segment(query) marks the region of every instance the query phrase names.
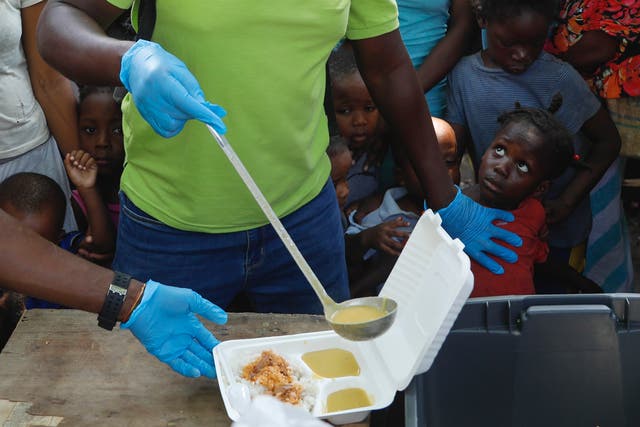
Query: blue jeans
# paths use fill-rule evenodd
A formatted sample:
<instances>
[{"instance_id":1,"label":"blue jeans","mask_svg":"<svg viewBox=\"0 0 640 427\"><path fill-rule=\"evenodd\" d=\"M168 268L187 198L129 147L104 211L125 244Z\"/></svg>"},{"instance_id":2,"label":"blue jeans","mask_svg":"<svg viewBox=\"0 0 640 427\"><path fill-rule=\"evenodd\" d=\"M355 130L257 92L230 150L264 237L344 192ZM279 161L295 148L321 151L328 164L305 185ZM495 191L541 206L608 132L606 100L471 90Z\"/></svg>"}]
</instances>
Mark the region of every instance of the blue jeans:
<instances>
[{"instance_id":1,"label":"blue jeans","mask_svg":"<svg viewBox=\"0 0 640 427\"><path fill-rule=\"evenodd\" d=\"M152 279L165 284L190 288L225 309L239 292L244 291L258 312L321 314L322 308L317 297L270 224L246 231L217 234L184 231L170 227L150 216L138 208L121 192L121 208L116 251L113 268L127 273L142 281ZM339 209L333 185L329 180L318 196L301 208L280 220L329 294L337 301L346 300L349 296L344 247L344 238Z\"/></svg>"}]
</instances>

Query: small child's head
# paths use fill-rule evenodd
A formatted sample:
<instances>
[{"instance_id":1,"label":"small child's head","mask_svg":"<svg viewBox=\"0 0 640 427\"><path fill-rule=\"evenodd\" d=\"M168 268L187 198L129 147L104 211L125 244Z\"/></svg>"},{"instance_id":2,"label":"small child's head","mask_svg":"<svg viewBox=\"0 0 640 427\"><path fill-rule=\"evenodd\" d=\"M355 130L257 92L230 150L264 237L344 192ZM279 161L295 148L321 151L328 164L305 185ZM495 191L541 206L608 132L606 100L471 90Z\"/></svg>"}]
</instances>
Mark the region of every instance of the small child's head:
<instances>
[{"instance_id":1,"label":"small child's head","mask_svg":"<svg viewBox=\"0 0 640 427\"><path fill-rule=\"evenodd\" d=\"M549 110L537 108L524 108L518 107L501 115L498 120L501 126L491 144L482 157L478 173L478 183L480 191L480 203L487 206L509 210L515 209L526 197L541 197L548 189L552 180L560 176L574 160L573 138L571 134L552 114L558 109L562 101L559 94L555 97Z\"/></svg>"},{"instance_id":2,"label":"small child's head","mask_svg":"<svg viewBox=\"0 0 640 427\"><path fill-rule=\"evenodd\" d=\"M431 117L435 132L437 141L450 176L453 182L457 184L460 180L460 164L457 152L457 143L454 130L446 121L435 117ZM399 141L393 140L391 144L393 157L396 167L396 184L406 187L410 195L423 198L422 189L417 176L407 154L405 147Z\"/></svg>"},{"instance_id":3,"label":"small child's head","mask_svg":"<svg viewBox=\"0 0 640 427\"><path fill-rule=\"evenodd\" d=\"M431 117L439 146L449 174L453 181L456 185L460 183L460 160L457 149L457 142L454 130L448 122L442 119L435 117Z\"/></svg>"},{"instance_id":4,"label":"small child's head","mask_svg":"<svg viewBox=\"0 0 640 427\"><path fill-rule=\"evenodd\" d=\"M46 239L57 244L63 233L63 226L66 209L66 198L60 186L52 179L42 174L26 172L13 175L3 181L0 185L0 208Z\"/></svg>"},{"instance_id":5,"label":"small child's head","mask_svg":"<svg viewBox=\"0 0 640 427\"><path fill-rule=\"evenodd\" d=\"M119 103L114 98L115 87L82 86L79 93L78 117L80 148L89 153L95 160L98 166L98 176L109 176L119 179L122 172L124 161L124 150L122 126L122 115Z\"/></svg>"},{"instance_id":6,"label":"small child's head","mask_svg":"<svg viewBox=\"0 0 640 427\"><path fill-rule=\"evenodd\" d=\"M480 26L486 29L487 41L487 47L483 54L483 58L488 66L492 66L513 74L520 74L526 71L542 52L550 24L556 16L558 9L558 0L480 0L478 10Z\"/></svg>"},{"instance_id":7,"label":"small child's head","mask_svg":"<svg viewBox=\"0 0 640 427\"><path fill-rule=\"evenodd\" d=\"M331 53L329 60L329 71L333 104L336 117L336 121L340 134L347 139L352 150L360 150L376 139L378 131L379 113L359 72L350 43L346 42Z\"/></svg>"},{"instance_id":8,"label":"small child's head","mask_svg":"<svg viewBox=\"0 0 640 427\"><path fill-rule=\"evenodd\" d=\"M335 189L340 209L344 210L349 193L349 188L347 180L347 175L352 163L352 156L345 138L338 136L333 136L327 149L327 153L331 163L331 176Z\"/></svg>"}]
</instances>

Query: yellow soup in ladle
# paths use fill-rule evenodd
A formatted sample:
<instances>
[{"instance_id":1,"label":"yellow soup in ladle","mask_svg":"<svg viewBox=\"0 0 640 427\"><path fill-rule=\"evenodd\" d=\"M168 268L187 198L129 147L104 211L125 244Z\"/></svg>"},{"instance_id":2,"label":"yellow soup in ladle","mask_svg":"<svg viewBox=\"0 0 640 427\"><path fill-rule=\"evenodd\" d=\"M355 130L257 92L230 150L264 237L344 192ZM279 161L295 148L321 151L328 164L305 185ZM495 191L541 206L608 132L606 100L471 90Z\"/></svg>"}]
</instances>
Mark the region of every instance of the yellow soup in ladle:
<instances>
[{"instance_id":1,"label":"yellow soup in ladle","mask_svg":"<svg viewBox=\"0 0 640 427\"><path fill-rule=\"evenodd\" d=\"M360 373L360 368L353 354L346 350L333 348L330 349L308 352L302 355L302 359L316 375L326 378L334 378L350 376L358 376Z\"/></svg>"},{"instance_id":2,"label":"yellow soup in ladle","mask_svg":"<svg viewBox=\"0 0 640 427\"><path fill-rule=\"evenodd\" d=\"M376 307L360 305L359 305L342 308L335 312L331 317L331 321L335 323L345 324L360 323L371 321L384 317L387 313L384 311Z\"/></svg>"}]
</instances>

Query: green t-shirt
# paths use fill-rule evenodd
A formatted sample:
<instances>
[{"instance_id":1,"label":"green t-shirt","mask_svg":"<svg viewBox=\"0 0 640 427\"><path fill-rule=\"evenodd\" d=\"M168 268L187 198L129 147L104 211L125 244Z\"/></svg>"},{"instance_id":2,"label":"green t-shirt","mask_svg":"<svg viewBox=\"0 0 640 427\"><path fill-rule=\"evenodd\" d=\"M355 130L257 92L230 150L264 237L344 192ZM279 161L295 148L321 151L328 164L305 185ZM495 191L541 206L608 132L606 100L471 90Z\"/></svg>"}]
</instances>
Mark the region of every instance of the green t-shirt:
<instances>
[{"instance_id":1,"label":"green t-shirt","mask_svg":"<svg viewBox=\"0 0 640 427\"><path fill-rule=\"evenodd\" d=\"M308 202L318 194L329 178L330 164L325 152L328 141L328 129L323 107L325 83L325 63L331 50L341 38L361 39L388 33L398 27L397 8L394 0L292 0L258 1L254 0L198 1L187 0L180 2L157 1L157 18L153 39L184 62L199 81L207 99L224 107L229 112L225 120L228 140L280 218L294 211ZM202 123L190 120L179 135L167 140L156 134L138 112L128 95L123 102L123 126L125 139L126 161L121 186L129 198L144 211L163 222L177 229L217 233L245 230L266 224L267 220L224 154ZM132 0L108 0L117 7L129 8Z\"/></svg>"}]
</instances>

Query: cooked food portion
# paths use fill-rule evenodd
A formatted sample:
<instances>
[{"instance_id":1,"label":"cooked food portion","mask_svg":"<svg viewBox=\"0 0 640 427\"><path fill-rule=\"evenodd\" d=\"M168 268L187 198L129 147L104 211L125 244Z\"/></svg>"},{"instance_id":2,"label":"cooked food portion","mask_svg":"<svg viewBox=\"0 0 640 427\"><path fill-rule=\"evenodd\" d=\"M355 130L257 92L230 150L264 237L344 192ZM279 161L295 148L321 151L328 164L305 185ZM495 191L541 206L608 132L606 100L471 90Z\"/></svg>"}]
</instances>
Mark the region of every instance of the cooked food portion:
<instances>
[{"instance_id":1,"label":"cooked food portion","mask_svg":"<svg viewBox=\"0 0 640 427\"><path fill-rule=\"evenodd\" d=\"M339 390L328 395L327 402L326 412L329 413L370 406L373 405L370 398L366 391L361 388L346 388L348 389Z\"/></svg>"},{"instance_id":2,"label":"cooked food portion","mask_svg":"<svg viewBox=\"0 0 640 427\"><path fill-rule=\"evenodd\" d=\"M308 352L302 355L302 359L316 375L326 378L336 378L350 376L358 376L360 373L360 367L353 354L346 350L335 348L330 349Z\"/></svg>"},{"instance_id":3,"label":"cooked food portion","mask_svg":"<svg viewBox=\"0 0 640 427\"><path fill-rule=\"evenodd\" d=\"M247 381L258 384L264 387L267 392L281 401L295 405L301 402L303 389L302 385L295 381L292 370L287 361L281 356L270 350L264 350L257 359L243 367L241 376Z\"/></svg>"},{"instance_id":4,"label":"cooked food portion","mask_svg":"<svg viewBox=\"0 0 640 427\"><path fill-rule=\"evenodd\" d=\"M330 320L335 323L346 324L362 323L372 321L383 317L388 313L376 307L366 306L351 306L340 309L333 314Z\"/></svg>"}]
</instances>

